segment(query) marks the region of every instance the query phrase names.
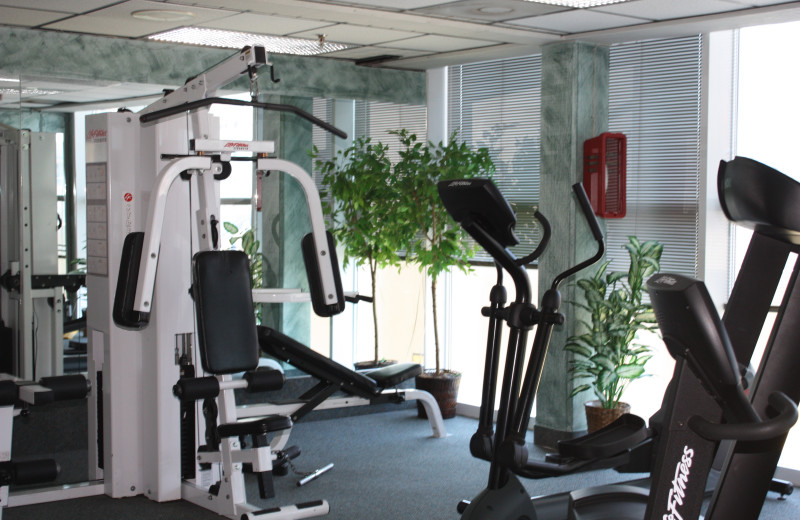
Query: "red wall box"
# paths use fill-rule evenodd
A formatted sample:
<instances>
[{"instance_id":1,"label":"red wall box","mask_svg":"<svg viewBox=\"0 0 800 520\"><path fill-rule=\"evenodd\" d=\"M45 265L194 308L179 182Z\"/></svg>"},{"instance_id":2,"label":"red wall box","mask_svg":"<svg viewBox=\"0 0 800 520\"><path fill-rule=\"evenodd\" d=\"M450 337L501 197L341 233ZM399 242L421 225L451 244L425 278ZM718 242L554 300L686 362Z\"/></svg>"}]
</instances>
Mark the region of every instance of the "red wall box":
<instances>
[{"instance_id":1,"label":"red wall box","mask_svg":"<svg viewBox=\"0 0 800 520\"><path fill-rule=\"evenodd\" d=\"M626 138L625 134L605 132L584 142L584 173L583 184L593 209L596 215L605 218L623 218L626 213Z\"/></svg>"}]
</instances>

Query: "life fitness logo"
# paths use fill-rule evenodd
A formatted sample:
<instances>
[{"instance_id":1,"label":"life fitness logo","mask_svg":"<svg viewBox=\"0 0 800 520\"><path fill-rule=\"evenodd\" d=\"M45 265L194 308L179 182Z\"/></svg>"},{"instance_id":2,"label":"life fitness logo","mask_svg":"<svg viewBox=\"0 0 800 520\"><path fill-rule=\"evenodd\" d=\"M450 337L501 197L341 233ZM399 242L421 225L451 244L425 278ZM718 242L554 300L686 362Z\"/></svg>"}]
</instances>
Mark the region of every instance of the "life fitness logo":
<instances>
[{"instance_id":1,"label":"life fitness logo","mask_svg":"<svg viewBox=\"0 0 800 520\"><path fill-rule=\"evenodd\" d=\"M86 141L94 143L107 142L107 130L103 129L94 129L87 132Z\"/></svg>"},{"instance_id":2,"label":"life fitness logo","mask_svg":"<svg viewBox=\"0 0 800 520\"><path fill-rule=\"evenodd\" d=\"M226 142L224 146L225 150L237 150L246 151L250 149L250 143L246 142Z\"/></svg>"},{"instance_id":3,"label":"life fitness logo","mask_svg":"<svg viewBox=\"0 0 800 520\"><path fill-rule=\"evenodd\" d=\"M683 520L682 516L679 512L679 507L684 505L684 501L689 480L692 463L694 455L694 450L684 445L682 459L677 463L675 471L675 476L672 482L672 489L669 491L667 503L667 513L663 515L662 520Z\"/></svg>"},{"instance_id":4,"label":"life fitness logo","mask_svg":"<svg viewBox=\"0 0 800 520\"><path fill-rule=\"evenodd\" d=\"M134 198L132 193L126 191L123 196L124 223L127 235L133 231L134 223L134 211L133 202Z\"/></svg>"}]
</instances>

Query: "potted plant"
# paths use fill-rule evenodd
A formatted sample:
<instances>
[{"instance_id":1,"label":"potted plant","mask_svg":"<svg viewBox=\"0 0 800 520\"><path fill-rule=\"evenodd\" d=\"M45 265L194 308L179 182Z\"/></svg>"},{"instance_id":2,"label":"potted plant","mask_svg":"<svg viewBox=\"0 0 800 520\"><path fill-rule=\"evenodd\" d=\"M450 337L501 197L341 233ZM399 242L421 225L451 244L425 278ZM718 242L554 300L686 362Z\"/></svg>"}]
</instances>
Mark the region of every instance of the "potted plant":
<instances>
[{"instance_id":1,"label":"potted plant","mask_svg":"<svg viewBox=\"0 0 800 520\"><path fill-rule=\"evenodd\" d=\"M641 242L632 235L625 246L631 258L628 272L607 272L609 261L604 262L593 275L576 281L585 301L573 303L589 314L588 321L580 320L579 325L585 331L569 338L564 348L574 355L570 368L573 378L584 382L573 389L571 397L586 391L592 391L596 399L586 403L587 422L590 432L600 428L630 410L630 406L620 401L625 390L629 383L645 375L645 363L652 357L649 348L635 339L638 331L657 331L657 325L651 305L643 300L645 280L660 270L660 262L663 246L655 241Z\"/></svg>"},{"instance_id":2,"label":"potted plant","mask_svg":"<svg viewBox=\"0 0 800 520\"><path fill-rule=\"evenodd\" d=\"M347 149L338 151L335 157L329 160L321 160L316 146L311 154L322 177L323 213L331 219L331 231L338 243L344 245L344 263L354 262L358 266L367 264L371 281L374 334L374 357L372 361L356 363L356 368L378 367L388 363L379 356L379 344L377 274L378 269L389 265L400 266L401 256L397 253L403 246L405 228L399 224L393 213L396 199L392 178L392 165L387 155L388 146L379 142L373 143L370 138L362 137L355 140Z\"/></svg>"},{"instance_id":3,"label":"potted plant","mask_svg":"<svg viewBox=\"0 0 800 520\"><path fill-rule=\"evenodd\" d=\"M398 219L409 226L405 234L408 238L405 247L408 259L416 263L429 276L432 301L433 332L435 348L435 370L425 372L416 378L416 387L428 391L436 398L444 418L454 417L460 373L442 368L441 361L437 305L437 284L439 275L455 266L467 272L470 268L469 260L474 252L465 232L449 215L438 195L437 182L441 180L487 176L493 174L494 166L486 148L472 150L466 144L457 142L455 133L447 144L419 143L416 136L406 130L390 131L398 137L401 143L400 160L395 166L396 193L400 199L397 209ZM418 405L419 414L424 417L424 409Z\"/></svg>"}]
</instances>

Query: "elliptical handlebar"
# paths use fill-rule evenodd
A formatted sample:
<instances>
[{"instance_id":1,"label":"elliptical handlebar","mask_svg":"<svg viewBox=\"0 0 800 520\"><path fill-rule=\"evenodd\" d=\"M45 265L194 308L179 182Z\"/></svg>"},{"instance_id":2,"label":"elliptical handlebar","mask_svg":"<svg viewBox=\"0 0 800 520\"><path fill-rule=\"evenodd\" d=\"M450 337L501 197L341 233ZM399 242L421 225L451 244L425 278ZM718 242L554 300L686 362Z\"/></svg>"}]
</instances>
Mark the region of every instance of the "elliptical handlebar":
<instances>
[{"instance_id":1,"label":"elliptical handlebar","mask_svg":"<svg viewBox=\"0 0 800 520\"><path fill-rule=\"evenodd\" d=\"M601 259L605 251L604 237L601 229L582 184L583 183L577 183L572 186L573 191L576 196L580 207L586 221L598 246L597 252L590 258L568 269L555 277L550 288L556 291L560 284L568 277L588 267Z\"/></svg>"},{"instance_id":2,"label":"elliptical handlebar","mask_svg":"<svg viewBox=\"0 0 800 520\"><path fill-rule=\"evenodd\" d=\"M544 251L548 245L551 235L551 227L549 222L537 209L534 214L534 216L539 222L543 230L543 235L538 245L534 251L528 255L522 258L517 260L517 265L524 266L536 260Z\"/></svg>"}]
</instances>

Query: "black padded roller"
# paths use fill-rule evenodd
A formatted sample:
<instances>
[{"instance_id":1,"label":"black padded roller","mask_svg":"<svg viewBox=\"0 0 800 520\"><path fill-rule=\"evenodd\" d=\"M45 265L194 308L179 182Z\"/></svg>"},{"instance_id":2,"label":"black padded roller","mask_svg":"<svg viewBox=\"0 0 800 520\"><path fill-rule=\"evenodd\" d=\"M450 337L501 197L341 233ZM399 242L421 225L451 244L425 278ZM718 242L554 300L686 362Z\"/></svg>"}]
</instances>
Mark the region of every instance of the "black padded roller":
<instances>
[{"instance_id":1,"label":"black padded roller","mask_svg":"<svg viewBox=\"0 0 800 520\"><path fill-rule=\"evenodd\" d=\"M281 389L285 381L284 374L278 370L270 369L272 370L259 370L246 372L242 378L248 382L247 391L249 392L272 391Z\"/></svg>"},{"instance_id":2,"label":"black padded roller","mask_svg":"<svg viewBox=\"0 0 800 520\"><path fill-rule=\"evenodd\" d=\"M188 401L216 397L220 393L219 381L212 376L197 378L187 378L179 380L173 387L173 394L181 400Z\"/></svg>"},{"instance_id":3,"label":"black padded roller","mask_svg":"<svg viewBox=\"0 0 800 520\"><path fill-rule=\"evenodd\" d=\"M11 406L16 402L18 393L17 385L11 380L4 380L0 382L0 406Z\"/></svg>"},{"instance_id":4,"label":"black padded roller","mask_svg":"<svg viewBox=\"0 0 800 520\"><path fill-rule=\"evenodd\" d=\"M89 390L89 385L86 378L82 375L67 375L63 376L41 377L39 384L53 391L55 401L56 400L84 399L87 395Z\"/></svg>"},{"instance_id":5,"label":"black padded roller","mask_svg":"<svg viewBox=\"0 0 800 520\"><path fill-rule=\"evenodd\" d=\"M52 459L44 459L40 460L36 460L20 462L13 462L13 481L15 484L22 485L49 482L55 480L59 471L59 465Z\"/></svg>"}]
</instances>

